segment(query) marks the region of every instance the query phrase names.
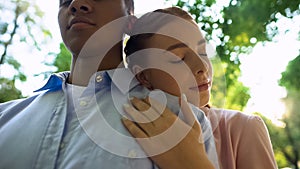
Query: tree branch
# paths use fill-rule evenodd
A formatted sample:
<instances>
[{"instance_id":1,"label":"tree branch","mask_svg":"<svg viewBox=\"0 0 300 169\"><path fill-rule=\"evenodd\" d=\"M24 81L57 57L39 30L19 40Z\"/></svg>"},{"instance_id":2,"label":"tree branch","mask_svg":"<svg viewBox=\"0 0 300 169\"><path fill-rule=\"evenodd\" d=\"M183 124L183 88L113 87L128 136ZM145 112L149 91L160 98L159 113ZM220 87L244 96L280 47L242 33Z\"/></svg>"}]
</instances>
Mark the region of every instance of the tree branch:
<instances>
[{"instance_id":1,"label":"tree branch","mask_svg":"<svg viewBox=\"0 0 300 169\"><path fill-rule=\"evenodd\" d=\"M4 44L4 51L2 55L1 56L0 61L0 65L4 64L5 57L7 56L7 51L8 47L12 42L13 37L16 33L16 31L18 27L17 21L20 15L20 8L18 4L16 3L17 5L15 10L15 14L16 14L14 19L14 23L13 21L14 26L13 30L10 34L10 39L6 42Z\"/></svg>"}]
</instances>

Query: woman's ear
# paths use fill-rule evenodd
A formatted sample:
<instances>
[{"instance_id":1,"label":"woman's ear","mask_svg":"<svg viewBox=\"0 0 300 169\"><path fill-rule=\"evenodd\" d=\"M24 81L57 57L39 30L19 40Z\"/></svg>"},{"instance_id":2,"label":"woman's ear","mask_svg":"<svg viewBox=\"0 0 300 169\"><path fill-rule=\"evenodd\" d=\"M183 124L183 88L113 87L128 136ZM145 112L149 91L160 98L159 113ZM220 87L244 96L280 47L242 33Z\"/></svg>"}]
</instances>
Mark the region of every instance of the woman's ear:
<instances>
[{"instance_id":1,"label":"woman's ear","mask_svg":"<svg viewBox=\"0 0 300 169\"><path fill-rule=\"evenodd\" d=\"M125 31L126 34L130 36L132 36L132 32L134 25L137 20L137 17L133 15L129 15L128 17L127 15L127 21L125 26L126 26L124 31Z\"/></svg>"},{"instance_id":2,"label":"woman's ear","mask_svg":"<svg viewBox=\"0 0 300 169\"><path fill-rule=\"evenodd\" d=\"M132 67L132 71L136 78L142 85L151 90L153 90L153 88L151 82L149 81L149 77L147 71L148 70L143 70L143 68L138 65L133 65Z\"/></svg>"}]
</instances>

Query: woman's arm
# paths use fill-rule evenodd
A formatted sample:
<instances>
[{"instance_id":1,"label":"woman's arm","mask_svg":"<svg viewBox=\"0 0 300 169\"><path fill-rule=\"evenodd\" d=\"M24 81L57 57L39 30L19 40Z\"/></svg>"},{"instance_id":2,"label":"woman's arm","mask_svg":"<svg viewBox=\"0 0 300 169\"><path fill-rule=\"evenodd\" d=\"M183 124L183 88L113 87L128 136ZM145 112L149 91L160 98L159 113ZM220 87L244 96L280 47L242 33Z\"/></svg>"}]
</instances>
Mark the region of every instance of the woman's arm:
<instances>
[{"instance_id":1,"label":"woman's arm","mask_svg":"<svg viewBox=\"0 0 300 169\"><path fill-rule=\"evenodd\" d=\"M236 164L237 164L237 168L242 169L254 169L252 168L259 169L277 169L277 165L275 160L271 142L268 131L263 121L260 117L256 116L251 116L245 121L243 130L241 134L241 137L239 141L239 147L237 151L238 154Z\"/></svg>"}]
</instances>

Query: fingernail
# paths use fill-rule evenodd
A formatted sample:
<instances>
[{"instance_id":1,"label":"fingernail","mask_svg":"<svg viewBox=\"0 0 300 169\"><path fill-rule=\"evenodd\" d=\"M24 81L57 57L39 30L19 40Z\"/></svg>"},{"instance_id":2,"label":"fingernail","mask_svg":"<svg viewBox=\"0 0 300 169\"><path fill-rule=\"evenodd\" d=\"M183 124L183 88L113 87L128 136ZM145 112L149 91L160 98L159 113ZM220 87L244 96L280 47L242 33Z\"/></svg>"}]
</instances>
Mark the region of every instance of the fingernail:
<instances>
[{"instance_id":1,"label":"fingernail","mask_svg":"<svg viewBox=\"0 0 300 169\"><path fill-rule=\"evenodd\" d=\"M130 100L133 100L135 98L132 96L128 96L129 101Z\"/></svg>"},{"instance_id":2,"label":"fingernail","mask_svg":"<svg viewBox=\"0 0 300 169\"><path fill-rule=\"evenodd\" d=\"M123 108L129 108L130 106L130 105L126 103L122 105L125 107Z\"/></svg>"},{"instance_id":3,"label":"fingernail","mask_svg":"<svg viewBox=\"0 0 300 169\"><path fill-rule=\"evenodd\" d=\"M123 121L127 121L128 119L124 117L121 117L122 122Z\"/></svg>"},{"instance_id":4,"label":"fingernail","mask_svg":"<svg viewBox=\"0 0 300 169\"><path fill-rule=\"evenodd\" d=\"M185 94L183 92L182 94L182 99L187 102L187 98Z\"/></svg>"}]
</instances>

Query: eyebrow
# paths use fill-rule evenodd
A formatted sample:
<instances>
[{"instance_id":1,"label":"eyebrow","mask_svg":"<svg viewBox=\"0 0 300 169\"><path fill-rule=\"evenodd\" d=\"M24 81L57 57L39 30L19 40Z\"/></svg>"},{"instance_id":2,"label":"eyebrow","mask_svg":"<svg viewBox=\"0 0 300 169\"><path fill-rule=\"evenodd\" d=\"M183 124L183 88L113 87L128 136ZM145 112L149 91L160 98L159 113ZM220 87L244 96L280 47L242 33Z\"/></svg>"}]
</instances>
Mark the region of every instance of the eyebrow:
<instances>
[{"instance_id":1,"label":"eyebrow","mask_svg":"<svg viewBox=\"0 0 300 169\"><path fill-rule=\"evenodd\" d=\"M166 50L169 51L173 50L177 48L182 48L189 47L184 43L179 43L172 45L167 48Z\"/></svg>"},{"instance_id":2,"label":"eyebrow","mask_svg":"<svg viewBox=\"0 0 300 169\"><path fill-rule=\"evenodd\" d=\"M184 48L189 46L184 43L178 43L173 45L172 45L167 48L166 50L169 51L173 50L177 48ZM203 40L198 41L197 45L200 45L206 42L205 39L201 39Z\"/></svg>"}]
</instances>

